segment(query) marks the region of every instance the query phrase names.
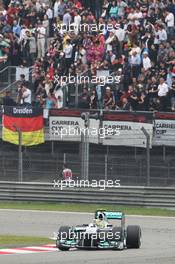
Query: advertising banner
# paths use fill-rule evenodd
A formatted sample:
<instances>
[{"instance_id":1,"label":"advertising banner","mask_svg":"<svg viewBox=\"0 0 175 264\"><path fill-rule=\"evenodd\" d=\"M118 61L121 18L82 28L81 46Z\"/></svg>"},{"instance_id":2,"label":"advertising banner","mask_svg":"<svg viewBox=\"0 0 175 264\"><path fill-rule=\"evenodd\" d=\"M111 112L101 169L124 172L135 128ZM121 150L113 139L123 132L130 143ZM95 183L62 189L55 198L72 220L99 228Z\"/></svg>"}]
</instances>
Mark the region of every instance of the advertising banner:
<instances>
[{"instance_id":1,"label":"advertising banner","mask_svg":"<svg viewBox=\"0 0 175 264\"><path fill-rule=\"evenodd\" d=\"M154 122L154 130L153 145L157 145L171 146L175 146L175 114L173 113L156 113L155 119Z\"/></svg>"}]
</instances>

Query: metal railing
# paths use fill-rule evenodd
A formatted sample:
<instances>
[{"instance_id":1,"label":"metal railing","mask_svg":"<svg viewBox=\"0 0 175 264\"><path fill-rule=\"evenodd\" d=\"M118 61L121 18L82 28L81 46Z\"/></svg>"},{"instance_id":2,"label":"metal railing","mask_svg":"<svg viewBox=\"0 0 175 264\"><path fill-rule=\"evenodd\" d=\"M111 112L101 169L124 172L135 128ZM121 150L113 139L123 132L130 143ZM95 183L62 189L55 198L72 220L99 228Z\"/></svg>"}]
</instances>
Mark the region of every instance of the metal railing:
<instances>
[{"instance_id":1,"label":"metal railing","mask_svg":"<svg viewBox=\"0 0 175 264\"><path fill-rule=\"evenodd\" d=\"M107 188L104 190L100 190L96 188L77 188L76 186L71 188L65 188L61 190L61 186L57 186L54 188L54 183L22 183L22 184L15 182L7 183L9 182L0 182L0 200L13 201L37 201L54 202L58 202L71 203L69 202L92 204L102 204L125 205L147 207L153 207L173 209L175 208L175 195L174 197L175 188L153 188L137 187L133 186L129 187L124 186L116 189L112 188Z\"/></svg>"},{"instance_id":2,"label":"metal railing","mask_svg":"<svg viewBox=\"0 0 175 264\"><path fill-rule=\"evenodd\" d=\"M0 90L4 90L3 91L8 89L13 86L13 84L17 81L19 80L16 80L16 71L18 67L19 69L19 66L8 66L6 67L0 71ZM29 76L31 82L31 75L33 67L29 67Z\"/></svg>"},{"instance_id":3,"label":"metal railing","mask_svg":"<svg viewBox=\"0 0 175 264\"><path fill-rule=\"evenodd\" d=\"M3 88L9 85L15 81L16 81L16 66L8 66L6 67L0 71L0 80L1 86L0 88Z\"/></svg>"}]
</instances>

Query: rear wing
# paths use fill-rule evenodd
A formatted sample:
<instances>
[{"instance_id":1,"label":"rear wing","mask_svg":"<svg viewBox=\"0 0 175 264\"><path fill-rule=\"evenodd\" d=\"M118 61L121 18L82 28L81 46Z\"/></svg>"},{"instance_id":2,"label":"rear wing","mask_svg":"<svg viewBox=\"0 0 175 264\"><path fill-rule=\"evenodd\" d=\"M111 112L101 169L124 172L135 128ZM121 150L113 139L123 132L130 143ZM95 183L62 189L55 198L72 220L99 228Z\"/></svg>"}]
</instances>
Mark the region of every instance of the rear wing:
<instances>
[{"instance_id":1,"label":"rear wing","mask_svg":"<svg viewBox=\"0 0 175 264\"><path fill-rule=\"evenodd\" d=\"M105 216L107 220L115 219L120 220L125 219L125 214L123 212L119 211L111 211L101 210L97 210L95 213L95 219L98 219L99 214L103 213Z\"/></svg>"}]
</instances>

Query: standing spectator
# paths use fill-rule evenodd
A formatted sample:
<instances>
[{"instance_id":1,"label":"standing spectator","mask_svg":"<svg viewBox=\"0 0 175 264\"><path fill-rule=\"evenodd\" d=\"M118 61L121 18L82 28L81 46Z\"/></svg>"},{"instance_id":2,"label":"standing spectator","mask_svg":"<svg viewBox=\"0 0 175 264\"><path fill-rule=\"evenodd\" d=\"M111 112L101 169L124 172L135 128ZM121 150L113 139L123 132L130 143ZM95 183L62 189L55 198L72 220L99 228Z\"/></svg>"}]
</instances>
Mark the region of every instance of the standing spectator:
<instances>
[{"instance_id":1,"label":"standing spectator","mask_svg":"<svg viewBox=\"0 0 175 264\"><path fill-rule=\"evenodd\" d=\"M74 20L75 34L78 35L81 21L81 17L78 12L75 12L74 16Z\"/></svg>"},{"instance_id":2,"label":"standing spectator","mask_svg":"<svg viewBox=\"0 0 175 264\"><path fill-rule=\"evenodd\" d=\"M152 67L150 58L148 56L148 52L143 52L143 67L146 72L148 70Z\"/></svg>"},{"instance_id":3,"label":"standing spectator","mask_svg":"<svg viewBox=\"0 0 175 264\"><path fill-rule=\"evenodd\" d=\"M60 0L59 2L58 9L58 15L61 20L63 19L63 16L65 12L65 8L66 6L64 2L64 0Z\"/></svg>"},{"instance_id":4,"label":"standing spectator","mask_svg":"<svg viewBox=\"0 0 175 264\"><path fill-rule=\"evenodd\" d=\"M135 88L136 87L134 87L131 85L130 84L127 94L128 103L129 102L131 106L134 111L137 110L138 104L138 94Z\"/></svg>"},{"instance_id":5,"label":"standing spectator","mask_svg":"<svg viewBox=\"0 0 175 264\"><path fill-rule=\"evenodd\" d=\"M4 98L3 96L3 103L1 103L5 106L15 106L16 104L14 100L13 100L11 96L11 92L10 91L6 91L6 94Z\"/></svg>"},{"instance_id":6,"label":"standing spectator","mask_svg":"<svg viewBox=\"0 0 175 264\"><path fill-rule=\"evenodd\" d=\"M138 78L139 74L140 74L140 70L141 60L140 55L135 51L134 51L130 58L130 62L132 69L132 77L137 78Z\"/></svg>"},{"instance_id":7,"label":"standing spectator","mask_svg":"<svg viewBox=\"0 0 175 264\"><path fill-rule=\"evenodd\" d=\"M29 83L26 79L25 75L23 74L21 74L20 77L19 84L22 85L26 86L27 88L29 85Z\"/></svg>"},{"instance_id":8,"label":"standing spectator","mask_svg":"<svg viewBox=\"0 0 175 264\"><path fill-rule=\"evenodd\" d=\"M46 102L45 107L48 109L57 108L57 100L53 92L51 91L50 91L47 98L46 97Z\"/></svg>"},{"instance_id":9,"label":"standing spectator","mask_svg":"<svg viewBox=\"0 0 175 264\"><path fill-rule=\"evenodd\" d=\"M46 36L46 42L47 42L47 38L49 37L49 20L47 15L44 15L44 18L43 18L43 25L45 28L46 29L46 35L45 35ZM47 44L47 43L46 43ZM47 46L46 46L47 47Z\"/></svg>"},{"instance_id":10,"label":"standing spectator","mask_svg":"<svg viewBox=\"0 0 175 264\"><path fill-rule=\"evenodd\" d=\"M112 1L111 7L109 11L109 13L111 18L117 18L118 14L118 7L116 1Z\"/></svg>"},{"instance_id":11,"label":"standing spectator","mask_svg":"<svg viewBox=\"0 0 175 264\"><path fill-rule=\"evenodd\" d=\"M103 104L104 104L104 109L113 109L115 108L115 104L113 92L112 92L110 87L106 87L106 91L105 92Z\"/></svg>"},{"instance_id":12,"label":"standing spectator","mask_svg":"<svg viewBox=\"0 0 175 264\"><path fill-rule=\"evenodd\" d=\"M48 5L46 7L47 12L46 10L46 12L47 18L48 16L49 26L49 37L53 37L53 29L54 31L53 24L53 12L52 8Z\"/></svg>"},{"instance_id":13,"label":"standing spectator","mask_svg":"<svg viewBox=\"0 0 175 264\"><path fill-rule=\"evenodd\" d=\"M64 25L68 28L71 23L72 19L72 18L70 14L69 10L68 8L63 16L63 25Z\"/></svg>"},{"instance_id":14,"label":"standing spectator","mask_svg":"<svg viewBox=\"0 0 175 264\"><path fill-rule=\"evenodd\" d=\"M126 2L121 0L118 0L117 2L118 10L118 14L119 18L122 18L124 16L126 7L128 6Z\"/></svg>"},{"instance_id":15,"label":"standing spectator","mask_svg":"<svg viewBox=\"0 0 175 264\"><path fill-rule=\"evenodd\" d=\"M22 55L23 61L26 61L26 65L29 66L30 62L30 31L28 30L26 30L25 35L21 43Z\"/></svg>"},{"instance_id":16,"label":"standing spectator","mask_svg":"<svg viewBox=\"0 0 175 264\"><path fill-rule=\"evenodd\" d=\"M167 41L167 34L166 30L165 30L163 25L159 25L159 27L158 34L160 43L165 43L163 42Z\"/></svg>"},{"instance_id":17,"label":"standing spectator","mask_svg":"<svg viewBox=\"0 0 175 264\"><path fill-rule=\"evenodd\" d=\"M174 25L175 27L174 18L174 14L170 12L168 11L170 10L166 10L165 13L165 20L167 27L167 32L169 41L170 40L174 37Z\"/></svg>"},{"instance_id":18,"label":"standing spectator","mask_svg":"<svg viewBox=\"0 0 175 264\"><path fill-rule=\"evenodd\" d=\"M18 20L14 20L13 24L13 28L12 29L14 35L15 33L15 36L19 38L20 37L21 27L17 21Z\"/></svg>"},{"instance_id":19,"label":"standing spectator","mask_svg":"<svg viewBox=\"0 0 175 264\"><path fill-rule=\"evenodd\" d=\"M160 110L162 111L166 111L167 109L167 95L169 90L168 86L165 82L164 78L160 78L158 88L158 94L160 101Z\"/></svg>"},{"instance_id":20,"label":"standing spectator","mask_svg":"<svg viewBox=\"0 0 175 264\"><path fill-rule=\"evenodd\" d=\"M57 100L57 108L59 109L63 108L63 102L64 104L63 97L63 93L62 88L60 88L55 91L55 96Z\"/></svg>"},{"instance_id":21,"label":"standing spectator","mask_svg":"<svg viewBox=\"0 0 175 264\"><path fill-rule=\"evenodd\" d=\"M43 22L39 22L38 24L37 31L37 42L38 54L38 58L42 58L41 57L43 58L45 55L45 44L46 30L42 23Z\"/></svg>"},{"instance_id":22,"label":"standing spectator","mask_svg":"<svg viewBox=\"0 0 175 264\"><path fill-rule=\"evenodd\" d=\"M30 65L33 65L35 61L36 57L37 49L37 45L35 35L36 34L32 33L31 34L29 38L29 46L30 62L31 62Z\"/></svg>"},{"instance_id":23,"label":"standing spectator","mask_svg":"<svg viewBox=\"0 0 175 264\"><path fill-rule=\"evenodd\" d=\"M64 163L63 168L62 175L64 180L67 181L73 180L72 179L73 174L72 176L72 170L68 168L69 167L65 164Z\"/></svg>"},{"instance_id":24,"label":"standing spectator","mask_svg":"<svg viewBox=\"0 0 175 264\"><path fill-rule=\"evenodd\" d=\"M32 99L31 90L27 88L24 84L21 84L21 85L18 90L17 101L20 105L31 105L32 101Z\"/></svg>"},{"instance_id":25,"label":"standing spectator","mask_svg":"<svg viewBox=\"0 0 175 264\"><path fill-rule=\"evenodd\" d=\"M103 105L102 102L103 98L102 97L102 86L100 82L100 78L97 83L97 85L95 89L96 90L97 98L97 108L100 109L101 109Z\"/></svg>"},{"instance_id":26,"label":"standing spectator","mask_svg":"<svg viewBox=\"0 0 175 264\"><path fill-rule=\"evenodd\" d=\"M170 88L170 92L171 106L171 110L174 111L175 111L175 77L174 75L173 80Z\"/></svg>"},{"instance_id":27,"label":"standing spectator","mask_svg":"<svg viewBox=\"0 0 175 264\"><path fill-rule=\"evenodd\" d=\"M93 90L90 97L90 109L97 109L97 97L96 90Z\"/></svg>"},{"instance_id":28,"label":"standing spectator","mask_svg":"<svg viewBox=\"0 0 175 264\"><path fill-rule=\"evenodd\" d=\"M65 47L63 51L65 55L65 65L66 69L65 70L65 74L68 74L68 72L72 62L73 48L72 43L71 45L71 40L69 39L67 39Z\"/></svg>"},{"instance_id":29,"label":"standing spectator","mask_svg":"<svg viewBox=\"0 0 175 264\"><path fill-rule=\"evenodd\" d=\"M60 0L56 0L54 4L54 18L57 18L58 16L58 9L60 4Z\"/></svg>"},{"instance_id":30,"label":"standing spectator","mask_svg":"<svg viewBox=\"0 0 175 264\"><path fill-rule=\"evenodd\" d=\"M83 90L82 94L80 98L79 107L83 109L88 109L90 105L90 100L89 93L87 88L83 88Z\"/></svg>"}]
</instances>

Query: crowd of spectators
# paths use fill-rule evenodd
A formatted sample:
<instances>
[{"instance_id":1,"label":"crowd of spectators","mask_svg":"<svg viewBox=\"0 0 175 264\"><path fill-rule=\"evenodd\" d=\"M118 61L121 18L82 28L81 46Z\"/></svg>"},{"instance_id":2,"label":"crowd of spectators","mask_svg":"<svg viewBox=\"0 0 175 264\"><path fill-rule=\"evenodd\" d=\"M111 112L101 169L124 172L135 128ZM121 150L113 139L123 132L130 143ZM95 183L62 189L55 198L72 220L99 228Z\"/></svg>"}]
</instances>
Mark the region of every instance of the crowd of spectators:
<instances>
[{"instance_id":1,"label":"crowd of spectators","mask_svg":"<svg viewBox=\"0 0 175 264\"><path fill-rule=\"evenodd\" d=\"M108 0L91 1L81 0L18 0L0 1L0 63L7 61L9 65L28 67L32 67L32 85L23 80L19 85L16 103L21 104L25 103L48 108L62 108L65 102L67 107L70 107L71 84L66 82L68 76L80 76L83 72L86 78L79 85L79 108L100 108L118 110L169 111L175 111L175 30L174 26L175 12L175 0L140 0L136 1L126 0L118 0L114 1ZM93 77L97 75L96 82L92 82ZM62 88L67 84L66 91ZM65 95L67 100L62 100Z\"/></svg>"}]
</instances>

